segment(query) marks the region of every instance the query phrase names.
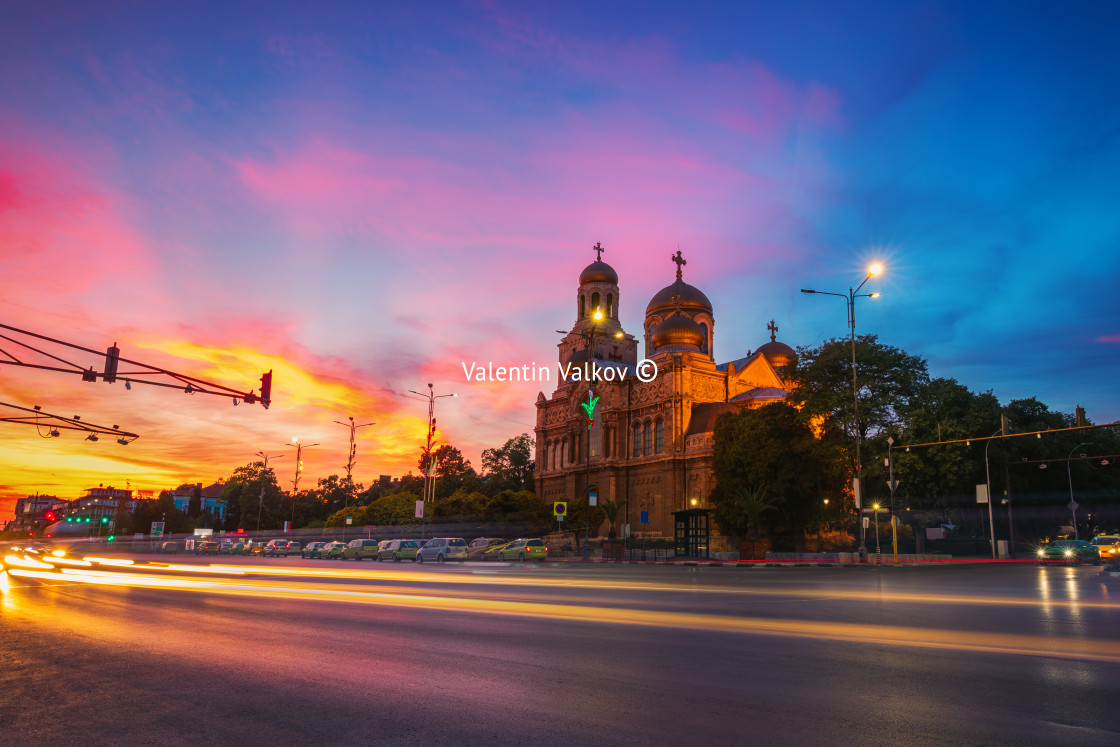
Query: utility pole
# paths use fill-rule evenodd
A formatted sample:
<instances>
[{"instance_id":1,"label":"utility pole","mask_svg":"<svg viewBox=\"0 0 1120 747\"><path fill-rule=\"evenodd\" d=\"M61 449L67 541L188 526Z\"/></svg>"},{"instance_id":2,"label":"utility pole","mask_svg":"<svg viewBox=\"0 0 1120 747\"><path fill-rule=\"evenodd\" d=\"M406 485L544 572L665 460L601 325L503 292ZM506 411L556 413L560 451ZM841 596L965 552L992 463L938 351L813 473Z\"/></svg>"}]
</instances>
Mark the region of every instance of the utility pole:
<instances>
[{"instance_id":1,"label":"utility pole","mask_svg":"<svg viewBox=\"0 0 1120 747\"><path fill-rule=\"evenodd\" d=\"M287 445L297 447L296 462L293 482L292 503L292 517L290 526L290 530L294 530L294 519L298 488L298 483L303 467L302 458L301 460L302 449L305 445L300 442L298 438L293 437L292 442ZM316 443L306 445L308 448L320 445Z\"/></svg>"}]
</instances>

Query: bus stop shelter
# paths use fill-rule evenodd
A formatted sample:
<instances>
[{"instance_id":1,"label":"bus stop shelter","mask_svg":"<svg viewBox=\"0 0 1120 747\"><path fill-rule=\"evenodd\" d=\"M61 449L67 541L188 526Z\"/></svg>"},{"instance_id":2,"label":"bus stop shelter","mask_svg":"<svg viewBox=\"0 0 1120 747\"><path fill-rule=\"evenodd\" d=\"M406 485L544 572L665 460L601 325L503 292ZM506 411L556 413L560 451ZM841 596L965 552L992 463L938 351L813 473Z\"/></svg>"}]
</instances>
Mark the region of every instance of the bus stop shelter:
<instances>
[{"instance_id":1,"label":"bus stop shelter","mask_svg":"<svg viewBox=\"0 0 1120 747\"><path fill-rule=\"evenodd\" d=\"M700 558L709 558L710 520L711 509L689 509L673 512L674 520L674 553L675 557Z\"/></svg>"}]
</instances>

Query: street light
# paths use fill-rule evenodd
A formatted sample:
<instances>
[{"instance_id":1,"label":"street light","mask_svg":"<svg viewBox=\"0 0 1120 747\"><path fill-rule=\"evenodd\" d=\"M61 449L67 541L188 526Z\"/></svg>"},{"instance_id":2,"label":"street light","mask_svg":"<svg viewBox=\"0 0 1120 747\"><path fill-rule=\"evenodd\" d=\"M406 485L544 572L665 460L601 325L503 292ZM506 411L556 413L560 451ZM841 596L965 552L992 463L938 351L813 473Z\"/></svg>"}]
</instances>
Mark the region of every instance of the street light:
<instances>
[{"instance_id":1,"label":"street light","mask_svg":"<svg viewBox=\"0 0 1120 747\"><path fill-rule=\"evenodd\" d=\"M428 425L425 452L425 476L423 502L425 509L422 514L422 539L426 533L426 505L429 500L429 493L431 493L431 500L434 500L434 493L433 466L431 454L432 440L435 431L436 421L434 417L434 406L436 398L457 397L459 393L453 393L441 395L434 395L433 383L428 383L428 394L423 394L414 390L408 390L413 394L428 400Z\"/></svg>"},{"instance_id":2,"label":"street light","mask_svg":"<svg viewBox=\"0 0 1120 747\"><path fill-rule=\"evenodd\" d=\"M601 307L597 307L591 316L591 322L586 331L578 333L581 338L587 339L587 357L588 369L585 378L588 383L588 406L590 407L594 397L591 385L594 371L594 342L598 323L604 319ZM582 553L585 561L590 560L589 533L591 513L590 494L590 433L593 426L593 416L589 413L586 439L585 458L585 493L587 504L587 509L585 519L585 540ZM624 333L620 331L615 333L615 338L624 338ZM556 330L560 334L570 334L561 330Z\"/></svg>"},{"instance_id":3,"label":"street light","mask_svg":"<svg viewBox=\"0 0 1120 747\"><path fill-rule=\"evenodd\" d=\"M878 263L874 263L869 267L867 276L854 289L850 287L847 294L827 292L808 289L801 289L802 293L830 295L842 298L846 301L851 339L852 362L853 398L853 427L855 438L856 456L856 486L857 498L859 493L862 474L861 451L861 439L858 418L858 392L855 347L855 299L861 297L878 298L880 293L860 294L859 291L870 278L882 272L882 266ZM860 520L860 541L859 554L861 559L865 558L867 553L866 542L866 532Z\"/></svg>"},{"instance_id":4,"label":"street light","mask_svg":"<svg viewBox=\"0 0 1120 747\"><path fill-rule=\"evenodd\" d=\"M355 438L356 428L371 426L377 423L372 422L361 424L355 424L354 417L350 416L348 424L341 421L334 421L335 423L343 425L350 429L350 440L347 466L347 482L346 503L345 507L348 508L348 503L352 485L352 469L356 452Z\"/></svg>"},{"instance_id":5,"label":"street light","mask_svg":"<svg viewBox=\"0 0 1120 747\"><path fill-rule=\"evenodd\" d=\"M881 563L881 551L879 535L879 523L878 516L880 509L880 504L877 503L873 504L875 521L876 549L876 562Z\"/></svg>"},{"instance_id":6,"label":"street light","mask_svg":"<svg viewBox=\"0 0 1120 747\"><path fill-rule=\"evenodd\" d=\"M1067 475L1069 483L1070 495L1070 499L1069 508L1071 509L1075 539L1079 539L1076 512L1078 505L1074 500L1072 481L1071 462L1072 456L1075 451L1081 447L1091 445L1091 442L1084 442L1074 447L1071 451L1067 459Z\"/></svg>"},{"instance_id":7,"label":"street light","mask_svg":"<svg viewBox=\"0 0 1120 747\"><path fill-rule=\"evenodd\" d=\"M293 500L292 513L292 519L289 527L289 531L294 530L294 519L298 489L298 483L303 467L301 456L304 446L297 437L293 437L292 442L287 446L297 448L295 471L294 472L292 502ZM320 445L316 443L306 445L307 449L308 448Z\"/></svg>"}]
</instances>

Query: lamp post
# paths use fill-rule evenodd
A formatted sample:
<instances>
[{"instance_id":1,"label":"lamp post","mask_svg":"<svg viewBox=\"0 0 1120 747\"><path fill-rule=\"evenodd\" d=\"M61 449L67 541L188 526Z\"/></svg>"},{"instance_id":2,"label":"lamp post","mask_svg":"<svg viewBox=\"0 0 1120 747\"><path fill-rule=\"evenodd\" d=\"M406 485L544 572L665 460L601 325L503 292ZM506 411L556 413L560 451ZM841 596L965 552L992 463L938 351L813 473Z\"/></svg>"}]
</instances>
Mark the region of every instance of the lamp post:
<instances>
[{"instance_id":1,"label":"lamp post","mask_svg":"<svg viewBox=\"0 0 1120 747\"><path fill-rule=\"evenodd\" d=\"M293 490L292 499L293 503L292 510L292 519L289 527L289 531L294 530L294 519L298 489L298 483L303 467L301 456L303 447L309 448L320 445L318 443L305 445L300 442L298 438L293 437L291 442L288 446L297 448L296 461L293 483Z\"/></svg>"},{"instance_id":2,"label":"lamp post","mask_svg":"<svg viewBox=\"0 0 1120 747\"><path fill-rule=\"evenodd\" d=\"M348 461L346 466L347 472L347 488L345 506L347 509L352 485L352 469L356 453L355 436L357 428L365 427L377 424L372 422L361 424L356 424L353 417L349 416L349 423L345 423L341 421L334 421L335 423L343 425L349 428L350 432L350 437L348 457Z\"/></svg>"},{"instance_id":3,"label":"lamp post","mask_svg":"<svg viewBox=\"0 0 1120 747\"><path fill-rule=\"evenodd\" d=\"M409 390L410 393L428 400L428 424L425 451L424 490L423 500L424 508L422 516L422 539L426 534L426 505L429 500L434 498L434 486L432 456L431 452L433 435L435 431L436 421L434 417L434 407L436 399L447 397L457 397L459 393L453 393L441 395L434 395L433 383L428 383L428 394L423 394L414 390Z\"/></svg>"},{"instance_id":4,"label":"lamp post","mask_svg":"<svg viewBox=\"0 0 1120 747\"><path fill-rule=\"evenodd\" d=\"M1075 539L1079 539L1079 535L1077 523L1076 510L1079 506L1074 500L1072 481L1071 462L1073 454L1078 449L1084 446L1091 445L1091 442L1083 442L1072 448L1067 459L1067 477L1069 482L1070 496L1069 508L1071 509Z\"/></svg>"},{"instance_id":5,"label":"lamp post","mask_svg":"<svg viewBox=\"0 0 1120 747\"><path fill-rule=\"evenodd\" d=\"M990 472L988 452L989 447L994 437L1004 433L1004 428L1002 427L994 433L987 440L985 446L985 464L986 482L985 487L989 511L990 542L992 558L994 560L997 558L996 545L994 534L994 515L992 506L991 487Z\"/></svg>"},{"instance_id":6,"label":"lamp post","mask_svg":"<svg viewBox=\"0 0 1120 747\"><path fill-rule=\"evenodd\" d=\"M881 562L881 551L879 535L879 525L878 516L880 509L880 504L876 503L874 505L873 503L875 522L876 552L876 562L877 564Z\"/></svg>"},{"instance_id":7,"label":"lamp post","mask_svg":"<svg viewBox=\"0 0 1120 747\"><path fill-rule=\"evenodd\" d=\"M587 504L585 520L585 540L582 553L585 561L590 560L589 533L591 512L590 497L590 439L594 418L593 413L595 397L591 385L594 369L594 343L597 330L597 324L602 321L604 317L601 307L596 307L591 316L591 323L585 332L579 332L580 337L587 340L587 359L588 367L585 379L588 383L587 426L585 453L585 493ZM615 338L622 338L624 334L620 331L615 334ZM556 330L560 334L570 334L561 330Z\"/></svg>"},{"instance_id":8,"label":"lamp post","mask_svg":"<svg viewBox=\"0 0 1120 747\"><path fill-rule=\"evenodd\" d=\"M880 293L860 294L859 292L868 280L882 271L882 265L875 263L869 267L867 276L854 289L850 287L847 294L820 291L808 289L801 289L802 293L829 295L839 297L846 301L851 340L852 361L853 401L853 424L856 452L855 456L857 501L860 496L859 490L862 474L861 451L861 440L858 417L858 393L855 340L855 299L861 297L875 298L880 297ZM860 536L859 554L861 559L865 558L867 553L866 542L866 533L863 523L859 520Z\"/></svg>"},{"instance_id":9,"label":"lamp post","mask_svg":"<svg viewBox=\"0 0 1120 747\"><path fill-rule=\"evenodd\" d=\"M270 456L263 452L256 452L256 455L263 458L263 466L261 478L261 485L259 499L257 526L256 530L259 534L261 514L263 507L263 500L265 492L265 477L268 470L268 463ZM282 455L275 457L280 459Z\"/></svg>"}]
</instances>

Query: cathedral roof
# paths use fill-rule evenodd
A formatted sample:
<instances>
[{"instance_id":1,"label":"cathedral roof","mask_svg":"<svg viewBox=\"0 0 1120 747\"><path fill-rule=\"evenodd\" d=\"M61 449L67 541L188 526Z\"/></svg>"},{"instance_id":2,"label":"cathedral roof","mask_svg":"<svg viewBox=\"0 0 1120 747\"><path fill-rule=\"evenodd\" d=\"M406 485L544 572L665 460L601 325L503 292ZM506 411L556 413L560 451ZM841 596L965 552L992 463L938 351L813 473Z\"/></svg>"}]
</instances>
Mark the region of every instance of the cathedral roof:
<instances>
[{"instance_id":1,"label":"cathedral roof","mask_svg":"<svg viewBox=\"0 0 1120 747\"><path fill-rule=\"evenodd\" d=\"M758 400L768 400L785 399L790 394L787 390L776 387L758 387L738 395L730 400L735 403Z\"/></svg>"},{"instance_id":2,"label":"cathedral roof","mask_svg":"<svg viewBox=\"0 0 1120 747\"><path fill-rule=\"evenodd\" d=\"M599 282L603 282L618 285L618 276L615 270L608 264L600 260L596 260L587 266L582 272L579 279L580 284Z\"/></svg>"},{"instance_id":3,"label":"cathedral roof","mask_svg":"<svg viewBox=\"0 0 1120 747\"><path fill-rule=\"evenodd\" d=\"M707 403L694 404L691 409L691 416L685 437L713 432L716 418L721 414L738 412L739 408L734 404L723 402Z\"/></svg>"}]
</instances>

